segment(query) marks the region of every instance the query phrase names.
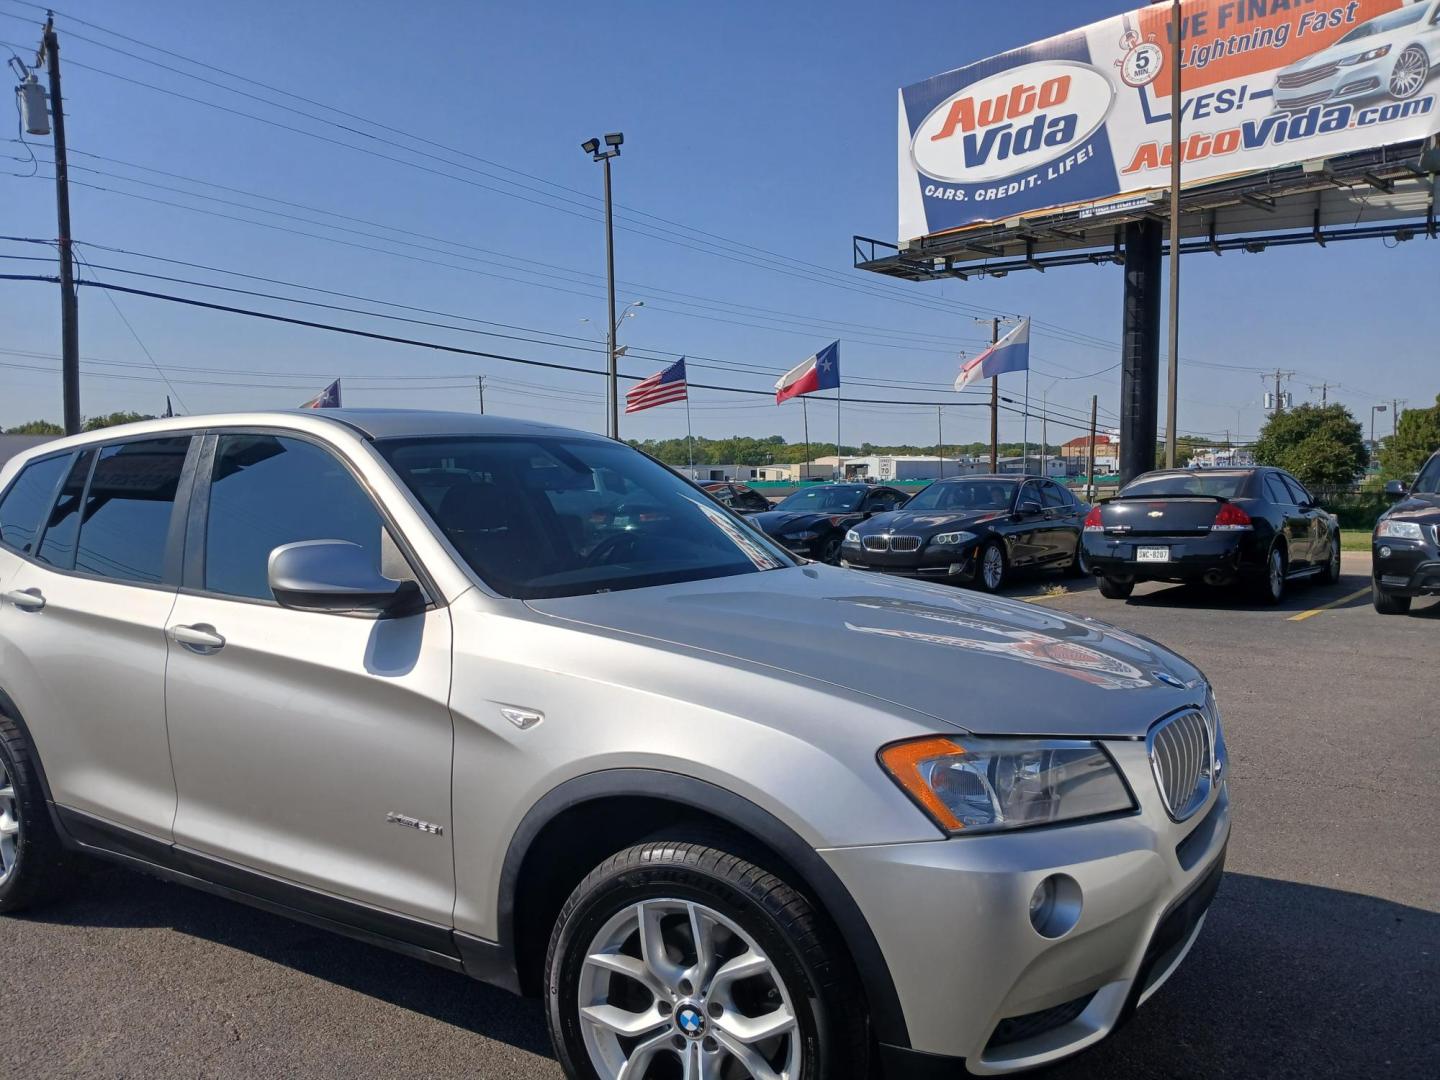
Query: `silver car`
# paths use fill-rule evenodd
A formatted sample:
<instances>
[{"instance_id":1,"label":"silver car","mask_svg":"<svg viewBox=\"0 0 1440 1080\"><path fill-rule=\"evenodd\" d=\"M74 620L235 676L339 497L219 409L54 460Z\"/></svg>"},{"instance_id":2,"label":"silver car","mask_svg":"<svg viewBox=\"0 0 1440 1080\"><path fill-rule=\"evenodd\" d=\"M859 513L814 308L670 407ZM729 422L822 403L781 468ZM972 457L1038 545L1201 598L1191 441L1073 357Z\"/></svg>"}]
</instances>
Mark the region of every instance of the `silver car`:
<instances>
[{"instance_id":1,"label":"silver car","mask_svg":"<svg viewBox=\"0 0 1440 1080\"><path fill-rule=\"evenodd\" d=\"M1275 109L1287 111L1302 110L1317 105L1382 98L1404 101L1419 95L1440 59L1440 0L1421 0L1358 25L1329 47L1305 57L1277 73L1274 92Z\"/></svg>"},{"instance_id":2,"label":"silver car","mask_svg":"<svg viewBox=\"0 0 1440 1080\"><path fill-rule=\"evenodd\" d=\"M159 420L53 442L9 463L0 481L0 911L16 911L65 886L71 853L87 852L376 943L544 1000L558 1058L571 1077L826 1080L867 1077L874 1061L893 1077L1006 1073L1052 1062L1104 1038L1171 975L1195 940L1219 881L1230 827L1224 742L1215 699L1199 670L1150 641L1031 605L800 561L674 472L618 442L545 425L458 414L342 410Z\"/></svg>"}]
</instances>

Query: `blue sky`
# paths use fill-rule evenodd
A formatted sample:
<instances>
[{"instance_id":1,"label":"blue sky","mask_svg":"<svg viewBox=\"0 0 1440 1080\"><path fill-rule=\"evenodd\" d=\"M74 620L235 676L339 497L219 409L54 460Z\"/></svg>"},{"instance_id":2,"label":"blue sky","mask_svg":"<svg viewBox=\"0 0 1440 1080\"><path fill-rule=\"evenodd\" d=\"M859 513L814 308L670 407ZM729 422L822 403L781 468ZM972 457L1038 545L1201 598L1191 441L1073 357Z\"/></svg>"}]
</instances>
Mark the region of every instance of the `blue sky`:
<instances>
[{"instance_id":1,"label":"blue sky","mask_svg":"<svg viewBox=\"0 0 1440 1080\"><path fill-rule=\"evenodd\" d=\"M350 303L103 250L114 247L522 328L413 316L530 339L545 331L547 344L312 310L309 317L529 358L598 368L604 315L603 234L595 215L601 172L578 147L587 136L623 129L625 150L615 165L619 302L647 301L621 334L633 348L693 356L691 380L765 388L786 368L838 337L845 377L937 385L912 391L864 388L865 397L932 398L954 378L958 352L982 343L975 311L1025 312L1105 344L1119 341L1121 273L1111 266L902 288L851 269L851 234L895 237L895 89L902 84L1125 10L1118 2L892 3L431 2L403 6L366 0L202 4L155 0L66 0L59 14L72 161L74 233L90 263ZM488 410L602 429L601 379L350 338L134 297L82 290L83 411L161 410L167 390L146 349L188 412L293 406L344 375L347 404L476 408L475 375L486 375ZM1288 387L1300 401L1322 380L1368 424L1370 406L1394 397L1428 405L1436 393L1436 246L1422 241L1396 246L1370 242L1185 260L1182 359L1301 371ZM59 414L58 300L54 286L0 281L0 426ZM1118 348L1036 335L1032 391L1071 415L1085 412L1095 392L1104 418L1119 412ZM1258 374L1182 364L1180 430L1253 434L1263 418ZM696 434L801 435L799 406L696 390L693 417ZM934 442L934 408L847 405L842 418L845 442ZM0 234L54 236L53 184L38 176L0 175ZM309 98L537 178L374 129L401 149L184 77L183 71L346 124ZM33 49L43 12L18 0L0 0L0 40ZM684 409L671 406L621 420L627 437L683 435ZM947 407L946 442L985 438L985 410ZM235 81L74 21L78 19L270 85L286 94ZM835 406L812 402L811 434L834 438ZM0 142L0 172L26 173L25 147ZM117 74L266 119L217 110L114 78ZM151 281L148 287L225 300L202 289ZM648 375L661 361L629 357L623 369ZM43 263L3 262L5 272L49 272ZM144 280L96 268L98 278L147 287ZM296 313L280 302L230 297L240 304ZM1002 421L1002 438L1020 438L1020 419ZM3 255L45 252L0 242ZM800 261L786 268L756 247ZM232 188L205 187L137 166ZM1079 432L1051 429L1052 443Z\"/></svg>"}]
</instances>

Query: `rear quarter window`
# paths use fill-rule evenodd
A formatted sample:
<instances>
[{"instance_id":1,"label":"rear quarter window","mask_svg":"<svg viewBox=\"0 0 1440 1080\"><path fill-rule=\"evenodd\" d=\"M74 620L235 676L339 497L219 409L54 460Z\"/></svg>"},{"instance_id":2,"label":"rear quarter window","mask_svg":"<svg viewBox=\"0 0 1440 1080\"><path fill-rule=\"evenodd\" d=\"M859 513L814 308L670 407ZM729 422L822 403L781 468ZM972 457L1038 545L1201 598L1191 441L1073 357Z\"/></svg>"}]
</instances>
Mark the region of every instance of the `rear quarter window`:
<instances>
[{"instance_id":1,"label":"rear quarter window","mask_svg":"<svg viewBox=\"0 0 1440 1080\"><path fill-rule=\"evenodd\" d=\"M22 469L15 481L0 499L0 545L23 554L32 554L43 521L51 508L57 489L70 463L70 454L33 462Z\"/></svg>"}]
</instances>

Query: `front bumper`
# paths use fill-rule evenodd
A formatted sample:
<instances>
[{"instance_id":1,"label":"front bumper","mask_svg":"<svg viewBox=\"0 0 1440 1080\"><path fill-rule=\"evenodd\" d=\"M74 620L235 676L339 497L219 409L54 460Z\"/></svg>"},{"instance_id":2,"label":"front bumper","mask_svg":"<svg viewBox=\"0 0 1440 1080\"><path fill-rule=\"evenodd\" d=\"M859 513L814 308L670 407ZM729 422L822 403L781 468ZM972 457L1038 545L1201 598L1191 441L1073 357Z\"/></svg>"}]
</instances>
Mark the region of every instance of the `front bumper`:
<instances>
[{"instance_id":1,"label":"front bumper","mask_svg":"<svg viewBox=\"0 0 1440 1080\"><path fill-rule=\"evenodd\" d=\"M1275 111L1299 111L1318 105L1329 105L1345 102L1358 102L1386 94L1389 73L1394 66L1395 56L1391 55L1360 64L1339 67L1335 73L1300 87L1288 88L1276 87L1273 98Z\"/></svg>"},{"instance_id":2,"label":"front bumper","mask_svg":"<svg viewBox=\"0 0 1440 1080\"><path fill-rule=\"evenodd\" d=\"M1082 540L1091 569L1095 572L1122 579L1181 582L1210 579L1221 582L1264 573L1265 563L1253 532L1216 533L1205 536L1123 536L1087 531ZM1139 562L1136 548L1144 546L1168 548L1170 559L1166 562Z\"/></svg>"},{"instance_id":3,"label":"front bumper","mask_svg":"<svg viewBox=\"0 0 1440 1080\"><path fill-rule=\"evenodd\" d=\"M820 852L853 895L876 935L895 983L908 1031L910 1047L881 1047L888 1075L905 1077L1006 1074L1055 1062L1101 1040L1153 994L1180 964L1197 935L1220 875L1231 824L1226 783L1219 784L1207 804L1183 823L1175 824L1159 804L1143 742L1106 744L1143 804L1134 814L1087 823L924 843L835 849ZM1078 884L1083 902L1077 924L1057 939L1042 937L1029 922L1029 898L1042 880L1058 873Z\"/></svg>"},{"instance_id":4,"label":"front bumper","mask_svg":"<svg viewBox=\"0 0 1440 1080\"><path fill-rule=\"evenodd\" d=\"M946 580L968 582L974 581L977 566L976 553L978 549L973 543L963 547L940 547L926 545L914 552L872 552L864 550L861 546L847 541L841 546L841 564L849 568L925 580Z\"/></svg>"},{"instance_id":5,"label":"front bumper","mask_svg":"<svg viewBox=\"0 0 1440 1080\"><path fill-rule=\"evenodd\" d=\"M1373 574L1378 587L1386 594L1410 596L1440 595L1440 545L1390 537L1374 538L1372 544Z\"/></svg>"}]
</instances>

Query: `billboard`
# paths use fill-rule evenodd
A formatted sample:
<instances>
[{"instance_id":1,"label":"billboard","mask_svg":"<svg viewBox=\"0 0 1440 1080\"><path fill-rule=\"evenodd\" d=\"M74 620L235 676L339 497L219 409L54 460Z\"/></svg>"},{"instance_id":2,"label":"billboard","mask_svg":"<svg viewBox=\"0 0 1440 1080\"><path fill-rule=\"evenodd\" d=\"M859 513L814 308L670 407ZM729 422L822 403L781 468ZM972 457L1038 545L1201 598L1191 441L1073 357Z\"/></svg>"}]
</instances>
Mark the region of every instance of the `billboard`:
<instances>
[{"instance_id":1,"label":"billboard","mask_svg":"<svg viewBox=\"0 0 1440 1080\"><path fill-rule=\"evenodd\" d=\"M1165 3L1134 11L904 87L899 94L899 236L901 241L1047 210L1133 196L1171 183L1171 4ZM1181 10L1182 182L1186 185L1428 137L1440 131L1440 0L1185 0Z\"/></svg>"}]
</instances>

